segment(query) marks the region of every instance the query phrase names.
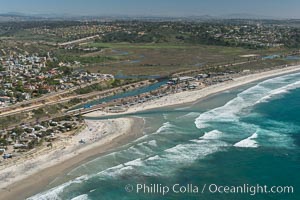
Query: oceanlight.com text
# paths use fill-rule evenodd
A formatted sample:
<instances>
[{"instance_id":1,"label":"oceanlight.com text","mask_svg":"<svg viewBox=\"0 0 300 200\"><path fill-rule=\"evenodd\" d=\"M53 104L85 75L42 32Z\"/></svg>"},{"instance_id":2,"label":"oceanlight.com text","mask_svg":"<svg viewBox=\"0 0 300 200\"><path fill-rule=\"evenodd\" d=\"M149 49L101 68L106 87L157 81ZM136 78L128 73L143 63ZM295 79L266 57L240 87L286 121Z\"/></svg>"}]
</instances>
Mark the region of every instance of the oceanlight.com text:
<instances>
[{"instance_id":1,"label":"oceanlight.com text","mask_svg":"<svg viewBox=\"0 0 300 200\"><path fill-rule=\"evenodd\" d=\"M207 193L216 194L247 194L251 196L258 194L294 194L294 186L270 186L257 184L255 185L246 184L230 186L229 185L207 184L200 185L190 184L183 185L179 184L170 185L156 184L129 184L125 186L125 191L130 193L143 194L155 194L164 196L170 193L177 194L203 194Z\"/></svg>"}]
</instances>

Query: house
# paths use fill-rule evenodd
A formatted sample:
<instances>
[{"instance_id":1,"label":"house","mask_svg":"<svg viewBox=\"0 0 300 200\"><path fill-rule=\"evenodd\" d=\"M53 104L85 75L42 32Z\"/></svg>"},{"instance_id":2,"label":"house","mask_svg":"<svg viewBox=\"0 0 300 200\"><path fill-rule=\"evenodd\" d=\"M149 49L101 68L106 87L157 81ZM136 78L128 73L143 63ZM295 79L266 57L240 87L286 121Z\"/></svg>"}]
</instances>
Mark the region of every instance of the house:
<instances>
[{"instance_id":1,"label":"house","mask_svg":"<svg viewBox=\"0 0 300 200\"><path fill-rule=\"evenodd\" d=\"M196 80L192 77L186 76L182 76L184 77L173 78L168 81L167 84L172 85L176 84L181 83L192 81Z\"/></svg>"},{"instance_id":2,"label":"house","mask_svg":"<svg viewBox=\"0 0 300 200\"><path fill-rule=\"evenodd\" d=\"M196 89L197 86L193 84L191 85L190 86L189 84L188 89L192 89L190 90L195 89Z\"/></svg>"},{"instance_id":3,"label":"house","mask_svg":"<svg viewBox=\"0 0 300 200\"><path fill-rule=\"evenodd\" d=\"M5 159L12 158L12 154L4 154L3 157Z\"/></svg>"},{"instance_id":4,"label":"house","mask_svg":"<svg viewBox=\"0 0 300 200\"><path fill-rule=\"evenodd\" d=\"M198 74L195 78L198 80L206 78L210 77L209 76L208 74Z\"/></svg>"},{"instance_id":5,"label":"house","mask_svg":"<svg viewBox=\"0 0 300 200\"><path fill-rule=\"evenodd\" d=\"M6 83L2 85L5 87L3 88L12 88L12 86L13 88L12 83Z\"/></svg>"},{"instance_id":6,"label":"house","mask_svg":"<svg viewBox=\"0 0 300 200\"><path fill-rule=\"evenodd\" d=\"M10 97L6 96L0 96L0 102L4 102L9 103L10 101Z\"/></svg>"},{"instance_id":7,"label":"house","mask_svg":"<svg viewBox=\"0 0 300 200\"><path fill-rule=\"evenodd\" d=\"M12 147L14 147L14 149L22 149L27 148L27 145L21 144L16 144Z\"/></svg>"}]
</instances>

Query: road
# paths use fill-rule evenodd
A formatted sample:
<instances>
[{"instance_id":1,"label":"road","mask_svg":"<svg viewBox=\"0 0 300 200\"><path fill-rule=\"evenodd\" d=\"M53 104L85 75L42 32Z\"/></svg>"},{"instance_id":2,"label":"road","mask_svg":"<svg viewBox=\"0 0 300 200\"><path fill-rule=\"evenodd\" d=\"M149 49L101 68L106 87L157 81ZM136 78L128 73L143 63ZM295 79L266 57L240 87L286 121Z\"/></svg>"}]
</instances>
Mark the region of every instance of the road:
<instances>
[{"instance_id":1,"label":"road","mask_svg":"<svg viewBox=\"0 0 300 200\"><path fill-rule=\"evenodd\" d=\"M74 95L62 98L58 96L61 95L65 93L69 93L81 87L86 87L84 86L80 86L76 88L73 88L67 92L68 91L63 91L63 93L58 93L49 95L45 97L44 95L43 97L33 100L24 102L23 104L14 105L10 107L9 108L8 106L9 110L2 110L0 114L0 117L5 117L25 112L27 112L43 107L67 102L73 99L82 99L91 98L96 96L100 96L104 98L111 95L111 94L116 93L120 91L123 91L122 88L127 87L134 84L135 85L141 85L143 82L142 86L145 86L151 83L148 81L139 81L141 82L132 83L118 87L102 91L96 91L91 93L79 95ZM57 97L61 99L45 102L41 101L51 98ZM23 107L20 105L25 105L30 103L34 103L35 104L27 107Z\"/></svg>"},{"instance_id":2,"label":"road","mask_svg":"<svg viewBox=\"0 0 300 200\"><path fill-rule=\"evenodd\" d=\"M82 85L76 86L72 88L66 90L54 92L47 94L43 95L42 97L36 98L21 102L15 104L8 107L0 108L0 113L6 112L12 110L12 109L16 109L21 107L25 105L39 103L41 104L44 101L48 99L59 97L61 95L67 94L72 92L78 89L86 87L97 83L100 83L106 80L97 80L99 81L94 81L90 83L87 83ZM1 113L0 115L1 117Z\"/></svg>"}]
</instances>

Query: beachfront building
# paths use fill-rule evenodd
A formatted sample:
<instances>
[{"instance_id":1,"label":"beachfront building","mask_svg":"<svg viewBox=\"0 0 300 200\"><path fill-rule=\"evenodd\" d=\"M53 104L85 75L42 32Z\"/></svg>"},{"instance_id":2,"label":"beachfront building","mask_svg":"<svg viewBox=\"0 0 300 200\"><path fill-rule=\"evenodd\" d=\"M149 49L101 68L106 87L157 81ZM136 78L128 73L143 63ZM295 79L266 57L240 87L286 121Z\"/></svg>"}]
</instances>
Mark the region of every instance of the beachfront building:
<instances>
[{"instance_id":1,"label":"beachfront building","mask_svg":"<svg viewBox=\"0 0 300 200\"><path fill-rule=\"evenodd\" d=\"M195 79L195 78L188 76L184 76L182 77L178 77L170 79L168 82L169 85L173 85L181 83L189 82L190 81L194 81Z\"/></svg>"}]
</instances>

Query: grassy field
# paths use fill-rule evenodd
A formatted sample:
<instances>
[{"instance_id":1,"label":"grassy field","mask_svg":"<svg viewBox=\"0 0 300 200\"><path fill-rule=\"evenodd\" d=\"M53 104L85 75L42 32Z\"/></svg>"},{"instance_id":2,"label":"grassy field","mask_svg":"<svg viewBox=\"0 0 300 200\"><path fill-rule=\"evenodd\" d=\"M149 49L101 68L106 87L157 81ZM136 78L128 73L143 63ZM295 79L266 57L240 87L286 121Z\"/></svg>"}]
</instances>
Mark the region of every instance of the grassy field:
<instances>
[{"instance_id":1,"label":"grassy field","mask_svg":"<svg viewBox=\"0 0 300 200\"><path fill-rule=\"evenodd\" d=\"M118 43L98 43L92 42L84 45L88 47L94 47L103 48L103 50L92 54L95 56L100 56L115 57L119 61L109 61L101 63L96 63L86 66L87 69L92 72L98 72L128 75L166 75L183 70L196 69L209 65L226 64L234 62L241 62L248 61L248 58L242 58L241 55L256 54L262 56L276 54L283 54L289 51L286 49L255 50L240 48L217 46L173 44L140 44Z\"/></svg>"},{"instance_id":2,"label":"grassy field","mask_svg":"<svg viewBox=\"0 0 300 200\"><path fill-rule=\"evenodd\" d=\"M140 44L122 43L104 43L96 42L92 42L84 45L90 47L109 48L121 48L119 49L126 48L132 48L137 49L135 48L148 49L180 49L188 47L194 47L191 45L183 45L177 44L179 45L172 44L168 44L160 43L156 44L152 43L148 44Z\"/></svg>"}]
</instances>

